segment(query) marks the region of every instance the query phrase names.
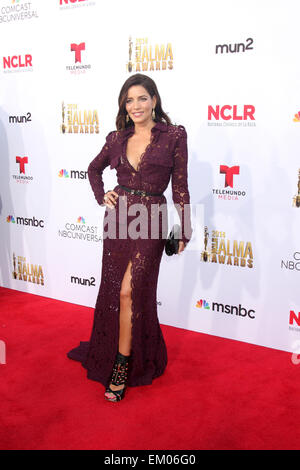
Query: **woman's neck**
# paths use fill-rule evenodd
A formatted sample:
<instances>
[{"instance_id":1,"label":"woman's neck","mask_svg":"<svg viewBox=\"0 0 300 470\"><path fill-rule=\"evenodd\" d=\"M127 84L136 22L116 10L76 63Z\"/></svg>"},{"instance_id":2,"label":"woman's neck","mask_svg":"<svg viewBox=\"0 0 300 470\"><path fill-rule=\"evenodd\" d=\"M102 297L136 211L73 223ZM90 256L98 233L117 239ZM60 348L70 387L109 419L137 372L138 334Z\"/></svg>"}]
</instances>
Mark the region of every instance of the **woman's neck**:
<instances>
[{"instance_id":1,"label":"woman's neck","mask_svg":"<svg viewBox=\"0 0 300 470\"><path fill-rule=\"evenodd\" d=\"M134 125L136 135L148 134L155 125L155 122L152 120L145 123L139 123Z\"/></svg>"}]
</instances>

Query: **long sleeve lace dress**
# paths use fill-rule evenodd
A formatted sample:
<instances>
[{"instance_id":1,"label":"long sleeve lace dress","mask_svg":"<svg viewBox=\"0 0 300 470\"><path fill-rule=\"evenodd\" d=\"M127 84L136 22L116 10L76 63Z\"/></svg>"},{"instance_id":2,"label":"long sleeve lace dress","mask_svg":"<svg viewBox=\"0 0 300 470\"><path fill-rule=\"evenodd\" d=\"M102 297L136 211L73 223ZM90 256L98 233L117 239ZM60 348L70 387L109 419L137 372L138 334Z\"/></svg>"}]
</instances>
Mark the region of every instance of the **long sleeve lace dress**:
<instances>
[{"instance_id":1,"label":"long sleeve lace dress","mask_svg":"<svg viewBox=\"0 0 300 470\"><path fill-rule=\"evenodd\" d=\"M182 232L181 238L186 245L191 238L192 230L190 216L187 164L188 164L187 135L184 127L157 122L151 130L151 140L141 157L137 170L131 165L126 155L127 140L134 132L133 126L121 131L112 131L107 135L105 144L100 152L88 167L89 180L97 202L103 206L104 186L102 176L103 171L108 165L117 171L118 184L113 190L119 194L115 208L106 208L103 225L103 247L101 281L94 312L94 321L89 342L80 342L79 346L67 353L69 358L80 362L87 371L87 378L100 382L106 387L109 383L115 358L118 351L119 327L120 292L122 280L129 262L131 259L132 339L127 385L131 386L148 385L155 378L163 374L167 364L167 350L158 319L157 310L157 284L160 264L169 227L163 221L167 221L167 213L158 209L163 206L167 207L164 193L172 177L172 198L181 220ZM148 222L148 230L145 236L138 238L131 236L130 225L138 217L129 210L135 204L142 204L146 209L139 221ZM148 196L127 193L121 186L162 195ZM158 235L151 237L151 220L157 216L159 222ZM115 216L115 233L104 237L105 229ZM126 201L128 211L125 218L121 207Z\"/></svg>"}]
</instances>

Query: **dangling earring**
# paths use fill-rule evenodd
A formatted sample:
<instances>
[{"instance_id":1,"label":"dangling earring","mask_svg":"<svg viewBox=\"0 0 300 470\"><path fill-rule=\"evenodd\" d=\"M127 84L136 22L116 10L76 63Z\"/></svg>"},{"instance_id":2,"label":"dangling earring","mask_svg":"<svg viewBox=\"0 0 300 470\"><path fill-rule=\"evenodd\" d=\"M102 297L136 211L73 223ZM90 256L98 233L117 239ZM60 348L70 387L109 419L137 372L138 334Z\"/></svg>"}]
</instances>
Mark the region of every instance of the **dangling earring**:
<instances>
[{"instance_id":1,"label":"dangling earring","mask_svg":"<svg viewBox=\"0 0 300 470\"><path fill-rule=\"evenodd\" d=\"M155 110L153 107L152 112L152 118L154 121L156 117L155 113Z\"/></svg>"},{"instance_id":2,"label":"dangling earring","mask_svg":"<svg viewBox=\"0 0 300 470\"><path fill-rule=\"evenodd\" d=\"M129 115L127 113L126 118L126 123L130 122L129 121Z\"/></svg>"}]
</instances>

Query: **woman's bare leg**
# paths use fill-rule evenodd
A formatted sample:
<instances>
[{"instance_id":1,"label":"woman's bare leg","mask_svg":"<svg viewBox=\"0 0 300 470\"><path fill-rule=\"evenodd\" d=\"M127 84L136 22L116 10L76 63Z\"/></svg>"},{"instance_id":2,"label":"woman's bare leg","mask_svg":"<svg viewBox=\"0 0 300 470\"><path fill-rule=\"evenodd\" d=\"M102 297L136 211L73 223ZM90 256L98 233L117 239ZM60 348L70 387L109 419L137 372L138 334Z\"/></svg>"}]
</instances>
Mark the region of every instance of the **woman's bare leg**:
<instances>
[{"instance_id":1,"label":"woman's bare leg","mask_svg":"<svg viewBox=\"0 0 300 470\"><path fill-rule=\"evenodd\" d=\"M131 351L131 335L132 325L131 320L132 314L131 283L131 266L132 262L130 260L123 278L121 286L120 295L120 320L119 343L119 352L125 356L129 356ZM111 390L119 390L125 387L124 385L114 386L115 385L110 385ZM107 398L113 398L113 394L106 393Z\"/></svg>"},{"instance_id":2,"label":"woman's bare leg","mask_svg":"<svg viewBox=\"0 0 300 470\"><path fill-rule=\"evenodd\" d=\"M119 352L124 355L129 356L131 351L131 335L132 325L131 321L132 315L131 280L131 266L132 262L130 260L123 279L121 287L120 296L120 322L119 345Z\"/></svg>"}]
</instances>

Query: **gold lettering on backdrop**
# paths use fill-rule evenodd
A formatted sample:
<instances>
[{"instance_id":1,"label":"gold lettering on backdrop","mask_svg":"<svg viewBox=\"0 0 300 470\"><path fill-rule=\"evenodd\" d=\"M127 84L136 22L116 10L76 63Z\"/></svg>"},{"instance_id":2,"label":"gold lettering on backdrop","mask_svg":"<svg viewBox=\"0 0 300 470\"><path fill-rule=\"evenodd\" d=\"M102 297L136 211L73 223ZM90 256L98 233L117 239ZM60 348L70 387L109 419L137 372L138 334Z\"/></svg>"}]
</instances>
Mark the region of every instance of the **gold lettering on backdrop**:
<instances>
[{"instance_id":1,"label":"gold lettering on backdrop","mask_svg":"<svg viewBox=\"0 0 300 470\"><path fill-rule=\"evenodd\" d=\"M155 48L155 55L156 61L160 62L161 61L165 59L165 50L163 45L159 46L160 45L156 45Z\"/></svg>"},{"instance_id":2,"label":"gold lettering on backdrop","mask_svg":"<svg viewBox=\"0 0 300 470\"><path fill-rule=\"evenodd\" d=\"M299 168L298 175L298 194L293 197L293 205L294 207L298 207L299 209L300 205L300 170Z\"/></svg>"},{"instance_id":3,"label":"gold lettering on backdrop","mask_svg":"<svg viewBox=\"0 0 300 470\"><path fill-rule=\"evenodd\" d=\"M235 240L232 241L227 239L225 232L213 230L212 232L211 247L211 253L208 257L207 242L208 244L208 234L207 227L204 228L204 238L205 248L201 255L201 260L206 261L210 260L213 263L226 264L232 266L246 267L253 268L253 251L251 242L247 241L247 242Z\"/></svg>"},{"instance_id":4,"label":"gold lettering on backdrop","mask_svg":"<svg viewBox=\"0 0 300 470\"><path fill-rule=\"evenodd\" d=\"M244 242L240 242L238 247L238 243L235 239L234 241L233 246L233 252L234 256L239 257L243 256L244 250Z\"/></svg>"},{"instance_id":5,"label":"gold lettering on backdrop","mask_svg":"<svg viewBox=\"0 0 300 470\"><path fill-rule=\"evenodd\" d=\"M65 133L66 129L65 122L65 106L63 101L62 104L62 122L61 129L62 133Z\"/></svg>"},{"instance_id":6,"label":"gold lettering on backdrop","mask_svg":"<svg viewBox=\"0 0 300 470\"><path fill-rule=\"evenodd\" d=\"M210 254L207 248L209 236L209 234L207 226L205 226L204 229L204 249L202 253L201 254L201 259L205 262L207 262L210 258Z\"/></svg>"},{"instance_id":7,"label":"gold lettering on backdrop","mask_svg":"<svg viewBox=\"0 0 300 470\"><path fill-rule=\"evenodd\" d=\"M168 57L172 62L173 60L173 56L172 47L170 43L168 43L167 46L165 58L166 61Z\"/></svg>"},{"instance_id":8,"label":"gold lettering on backdrop","mask_svg":"<svg viewBox=\"0 0 300 470\"><path fill-rule=\"evenodd\" d=\"M44 279L43 270L41 265L32 264L26 261L26 257L18 256L17 258L13 252L13 278L16 279L37 284L44 285Z\"/></svg>"},{"instance_id":9,"label":"gold lettering on backdrop","mask_svg":"<svg viewBox=\"0 0 300 470\"><path fill-rule=\"evenodd\" d=\"M129 72L133 71L138 72L169 70L173 70L173 60L174 60L172 47L172 43L162 44L150 44L147 37L145 38L136 38L135 43L135 64L132 58L132 46L133 42L131 36L129 38L129 59L126 65L127 71Z\"/></svg>"},{"instance_id":10,"label":"gold lettering on backdrop","mask_svg":"<svg viewBox=\"0 0 300 470\"><path fill-rule=\"evenodd\" d=\"M141 61L144 62L145 62L146 59L147 63L149 61L148 52L147 46L144 46L143 50L142 55Z\"/></svg>"},{"instance_id":11,"label":"gold lettering on backdrop","mask_svg":"<svg viewBox=\"0 0 300 470\"><path fill-rule=\"evenodd\" d=\"M90 134L99 133L99 119L97 110L93 110L79 109L77 104L67 104L67 112L63 111L62 116L64 121L61 127L62 132L65 133L66 132L70 134ZM65 110L66 105L65 107L63 103L63 110ZM66 116L66 122L65 119L65 114Z\"/></svg>"},{"instance_id":12,"label":"gold lettering on backdrop","mask_svg":"<svg viewBox=\"0 0 300 470\"><path fill-rule=\"evenodd\" d=\"M252 246L250 242L247 242L246 249L245 247L244 257L247 258L247 257L251 259L253 259L253 257Z\"/></svg>"}]
</instances>

